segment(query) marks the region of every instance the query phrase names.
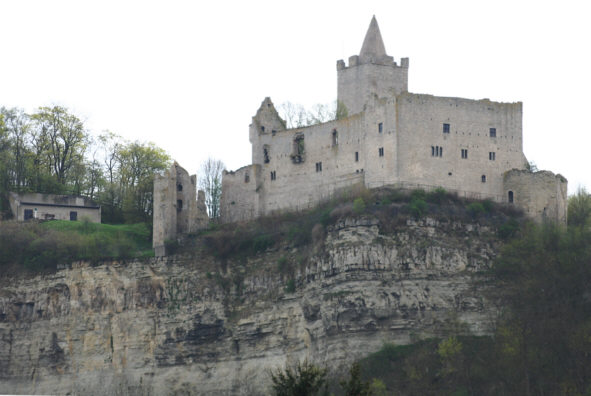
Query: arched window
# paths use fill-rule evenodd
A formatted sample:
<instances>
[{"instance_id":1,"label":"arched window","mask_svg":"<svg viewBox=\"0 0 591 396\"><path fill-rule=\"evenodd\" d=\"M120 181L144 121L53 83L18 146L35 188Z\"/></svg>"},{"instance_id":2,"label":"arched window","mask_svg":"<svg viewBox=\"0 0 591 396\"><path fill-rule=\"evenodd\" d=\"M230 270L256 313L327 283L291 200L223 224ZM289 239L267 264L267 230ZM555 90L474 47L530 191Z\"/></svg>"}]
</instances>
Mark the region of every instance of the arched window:
<instances>
[{"instance_id":1,"label":"arched window","mask_svg":"<svg viewBox=\"0 0 591 396\"><path fill-rule=\"evenodd\" d=\"M338 132L335 128L332 132L332 145L333 147L338 145Z\"/></svg>"},{"instance_id":2,"label":"arched window","mask_svg":"<svg viewBox=\"0 0 591 396\"><path fill-rule=\"evenodd\" d=\"M177 191L183 191L183 188L182 184L178 184L177 187Z\"/></svg>"},{"instance_id":3,"label":"arched window","mask_svg":"<svg viewBox=\"0 0 591 396\"><path fill-rule=\"evenodd\" d=\"M482 175L481 178L481 182L484 183L486 182L486 175Z\"/></svg>"},{"instance_id":4,"label":"arched window","mask_svg":"<svg viewBox=\"0 0 591 396\"><path fill-rule=\"evenodd\" d=\"M514 201L514 195L513 191L508 191L508 201L509 203L513 203Z\"/></svg>"}]
</instances>

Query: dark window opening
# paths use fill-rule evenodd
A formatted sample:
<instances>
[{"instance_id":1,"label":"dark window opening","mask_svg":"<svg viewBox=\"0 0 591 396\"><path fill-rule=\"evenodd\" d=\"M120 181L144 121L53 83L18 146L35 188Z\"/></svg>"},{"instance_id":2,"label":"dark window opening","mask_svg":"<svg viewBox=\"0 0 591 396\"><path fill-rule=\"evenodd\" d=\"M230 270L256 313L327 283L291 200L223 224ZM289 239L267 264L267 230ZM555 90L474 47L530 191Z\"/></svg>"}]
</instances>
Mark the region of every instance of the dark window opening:
<instances>
[{"instance_id":1,"label":"dark window opening","mask_svg":"<svg viewBox=\"0 0 591 396\"><path fill-rule=\"evenodd\" d=\"M492 138L496 137L496 128L490 128L489 131L490 137Z\"/></svg>"},{"instance_id":2,"label":"dark window opening","mask_svg":"<svg viewBox=\"0 0 591 396\"><path fill-rule=\"evenodd\" d=\"M486 182L486 175L482 175L481 178L481 182L484 183Z\"/></svg>"},{"instance_id":3,"label":"dark window opening","mask_svg":"<svg viewBox=\"0 0 591 396\"><path fill-rule=\"evenodd\" d=\"M463 159L467 159L468 157L468 150L466 149L461 149L461 158Z\"/></svg>"},{"instance_id":4,"label":"dark window opening","mask_svg":"<svg viewBox=\"0 0 591 396\"><path fill-rule=\"evenodd\" d=\"M77 221L77 211L70 211L69 218L70 216L70 221Z\"/></svg>"},{"instance_id":5,"label":"dark window opening","mask_svg":"<svg viewBox=\"0 0 591 396\"><path fill-rule=\"evenodd\" d=\"M452 172L448 172L448 176L452 176Z\"/></svg>"},{"instance_id":6,"label":"dark window opening","mask_svg":"<svg viewBox=\"0 0 591 396\"><path fill-rule=\"evenodd\" d=\"M182 184L178 184L177 187L177 191L183 191L183 188Z\"/></svg>"},{"instance_id":7,"label":"dark window opening","mask_svg":"<svg viewBox=\"0 0 591 396\"><path fill-rule=\"evenodd\" d=\"M272 136L275 136L277 132L276 130L272 130Z\"/></svg>"},{"instance_id":8,"label":"dark window opening","mask_svg":"<svg viewBox=\"0 0 591 396\"><path fill-rule=\"evenodd\" d=\"M263 126L259 127L261 128L261 132L265 132L265 127Z\"/></svg>"},{"instance_id":9,"label":"dark window opening","mask_svg":"<svg viewBox=\"0 0 591 396\"><path fill-rule=\"evenodd\" d=\"M379 133L382 133L383 131L383 123L379 123L378 125L378 129Z\"/></svg>"},{"instance_id":10,"label":"dark window opening","mask_svg":"<svg viewBox=\"0 0 591 396\"><path fill-rule=\"evenodd\" d=\"M514 195L513 191L508 191L508 201L509 203L513 203L514 201Z\"/></svg>"},{"instance_id":11,"label":"dark window opening","mask_svg":"<svg viewBox=\"0 0 591 396\"><path fill-rule=\"evenodd\" d=\"M359 160L359 153L357 152L355 152L355 162L358 162Z\"/></svg>"},{"instance_id":12,"label":"dark window opening","mask_svg":"<svg viewBox=\"0 0 591 396\"><path fill-rule=\"evenodd\" d=\"M250 181L249 173L248 172L246 173L245 174L244 182L247 183Z\"/></svg>"},{"instance_id":13,"label":"dark window opening","mask_svg":"<svg viewBox=\"0 0 591 396\"><path fill-rule=\"evenodd\" d=\"M293 145L293 154L291 155L292 159L292 162L295 164L304 162L305 145L304 144L304 136L303 134L299 134L294 138Z\"/></svg>"},{"instance_id":14,"label":"dark window opening","mask_svg":"<svg viewBox=\"0 0 591 396\"><path fill-rule=\"evenodd\" d=\"M264 163L269 163L270 161L270 157L269 150L270 152L269 146L265 145L263 149L264 161Z\"/></svg>"},{"instance_id":15,"label":"dark window opening","mask_svg":"<svg viewBox=\"0 0 591 396\"><path fill-rule=\"evenodd\" d=\"M431 146L431 155L434 157L442 157L443 152L443 148L440 146Z\"/></svg>"},{"instance_id":16,"label":"dark window opening","mask_svg":"<svg viewBox=\"0 0 591 396\"><path fill-rule=\"evenodd\" d=\"M335 128L332 133L332 145L333 147L338 145L338 132Z\"/></svg>"},{"instance_id":17,"label":"dark window opening","mask_svg":"<svg viewBox=\"0 0 591 396\"><path fill-rule=\"evenodd\" d=\"M489 160L494 161L496 158L496 153L494 152L489 152Z\"/></svg>"},{"instance_id":18,"label":"dark window opening","mask_svg":"<svg viewBox=\"0 0 591 396\"><path fill-rule=\"evenodd\" d=\"M182 211L183 205L183 204L182 200L177 200L177 212L178 212Z\"/></svg>"},{"instance_id":19,"label":"dark window opening","mask_svg":"<svg viewBox=\"0 0 591 396\"><path fill-rule=\"evenodd\" d=\"M384 156L384 150L383 148L379 148L379 156L382 157Z\"/></svg>"},{"instance_id":20,"label":"dark window opening","mask_svg":"<svg viewBox=\"0 0 591 396\"><path fill-rule=\"evenodd\" d=\"M322 172L322 162L318 162L317 164L316 162L316 172Z\"/></svg>"},{"instance_id":21,"label":"dark window opening","mask_svg":"<svg viewBox=\"0 0 591 396\"><path fill-rule=\"evenodd\" d=\"M25 209L24 212L24 219L25 221L33 218L33 210L31 209Z\"/></svg>"},{"instance_id":22,"label":"dark window opening","mask_svg":"<svg viewBox=\"0 0 591 396\"><path fill-rule=\"evenodd\" d=\"M270 177L272 181L276 180L276 171L271 171L270 176Z\"/></svg>"},{"instance_id":23,"label":"dark window opening","mask_svg":"<svg viewBox=\"0 0 591 396\"><path fill-rule=\"evenodd\" d=\"M450 133L450 124L446 123L443 123L443 133Z\"/></svg>"}]
</instances>

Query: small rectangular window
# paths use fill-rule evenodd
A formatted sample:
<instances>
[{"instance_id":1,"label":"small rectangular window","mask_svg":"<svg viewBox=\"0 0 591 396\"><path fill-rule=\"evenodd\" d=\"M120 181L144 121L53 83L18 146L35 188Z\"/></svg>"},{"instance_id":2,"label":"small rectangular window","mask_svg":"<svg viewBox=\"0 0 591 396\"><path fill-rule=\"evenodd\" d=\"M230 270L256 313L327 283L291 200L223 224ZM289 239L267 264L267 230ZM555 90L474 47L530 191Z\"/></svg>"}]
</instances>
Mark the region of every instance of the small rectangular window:
<instances>
[{"instance_id":1,"label":"small rectangular window","mask_svg":"<svg viewBox=\"0 0 591 396\"><path fill-rule=\"evenodd\" d=\"M461 158L463 159L467 159L468 157L468 150L466 149L461 149Z\"/></svg>"},{"instance_id":2,"label":"small rectangular window","mask_svg":"<svg viewBox=\"0 0 591 396\"><path fill-rule=\"evenodd\" d=\"M383 123L380 122L378 125L378 132L381 133L383 132Z\"/></svg>"},{"instance_id":3,"label":"small rectangular window","mask_svg":"<svg viewBox=\"0 0 591 396\"><path fill-rule=\"evenodd\" d=\"M277 131L276 130L272 130L272 136L275 136Z\"/></svg>"},{"instance_id":4,"label":"small rectangular window","mask_svg":"<svg viewBox=\"0 0 591 396\"><path fill-rule=\"evenodd\" d=\"M494 161L495 161L496 153L494 152L489 152L489 160Z\"/></svg>"},{"instance_id":5,"label":"small rectangular window","mask_svg":"<svg viewBox=\"0 0 591 396\"><path fill-rule=\"evenodd\" d=\"M318 162L317 164L316 162L316 172L322 172L322 162Z\"/></svg>"},{"instance_id":6,"label":"small rectangular window","mask_svg":"<svg viewBox=\"0 0 591 396\"><path fill-rule=\"evenodd\" d=\"M481 182L484 183L486 182L486 175L482 175L481 178Z\"/></svg>"},{"instance_id":7,"label":"small rectangular window","mask_svg":"<svg viewBox=\"0 0 591 396\"><path fill-rule=\"evenodd\" d=\"M491 128L490 127L489 132L491 138L495 138L496 136L496 128Z\"/></svg>"},{"instance_id":8,"label":"small rectangular window","mask_svg":"<svg viewBox=\"0 0 591 396\"><path fill-rule=\"evenodd\" d=\"M270 177L272 181L276 180L276 171L271 171L270 173Z\"/></svg>"},{"instance_id":9,"label":"small rectangular window","mask_svg":"<svg viewBox=\"0 0 591 396\"><path fill-rule=\"evenodd\" d=\"M384 156L384 150L383 148L379 148L379 156L382 157Z\"/></svg>"},{"instance_id":10,"label":"small rectangular window","mask_svg":"<svg viewBox=\"0 0 591 396\"><path fill-rule=\"evenodd\" d=\"M31 209L25 209L24 212L24 220L28 220L33 218L33 210Z\"/></svg>"},{"instance_id":11,"label":"small rectangular window","mask_svg":"<svg viewBox=\"0 0 591 396\"><path fill-rule=\"evenodd\" d=\"M261 128L261 132L265 132L265 127L263 126L259 127Z\"/></svg>"},{"instance_id":12,"label":"small rectangular window","mask_svg":"<svg viewBox=\"0 0 591 396\"><path fill-rule=\"evenodd\" d=\"M70 211L70 221L77 221L77 211Z\"/></svg>"},{"instance_id":13,"label":"small rectangular window","mask_svg":"<svg viewBox=\"0 0 591 396\"><path fill-rule=\"evenodd\" d=\"M358 162L359 160L359 153L357 152L355 152L355 162Z\"/></svg>"},{"instance_id":14,"label":"small rectangular window","mask_svg":"<svg viewBox=\"0 0 591 396\"><path fill-rule=\"evenodd\" d=\"M443 133L450 133L450 124L446 123L443 123Z\"/></svg>"},{"instance_id":15,"label":"small rectangular window","mask_svg":"<svg viewBox=\"0 0 591 396\"><path fill-rule=\"evenodd\" d=\"M250 179L248 171L246 174L245 172L244 182L247 183L248 183Z\"/></svg>"}]
</instances>

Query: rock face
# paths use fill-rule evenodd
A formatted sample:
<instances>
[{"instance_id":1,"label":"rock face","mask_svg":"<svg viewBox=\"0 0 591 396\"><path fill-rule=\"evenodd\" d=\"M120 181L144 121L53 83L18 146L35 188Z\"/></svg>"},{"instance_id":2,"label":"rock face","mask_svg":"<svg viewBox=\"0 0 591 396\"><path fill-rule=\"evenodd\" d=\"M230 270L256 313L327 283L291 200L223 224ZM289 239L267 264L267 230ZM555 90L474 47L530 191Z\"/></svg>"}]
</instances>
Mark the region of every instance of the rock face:
<instances>
[{"instance_id":1,"label":"rock face","mask_svg":"<svg viewBox=\"0 0 591 396\"><path fill-rule=\"evenodd\" d=\"M495 254L497 242L492 229L475 224L443 223L430 219L408 221L387 234L381 234L376 220L371 218L346 219L328 228L320 240L303 248L285 247L254 256L221 263L202 253L143 261L106 263L96 266L78 263L51 274L29 278L3 279L0 290L0 388L3 393L84 394L209 394L265 394L269 388L269 370L306 358L337 372L354 360L379 349L384 342L408 343L421 337L444 335L453 327L478 334L487 334L495 312L482 295L482 283L474 281L479 271L488 268Z\"/></svg>"}]
</instances>

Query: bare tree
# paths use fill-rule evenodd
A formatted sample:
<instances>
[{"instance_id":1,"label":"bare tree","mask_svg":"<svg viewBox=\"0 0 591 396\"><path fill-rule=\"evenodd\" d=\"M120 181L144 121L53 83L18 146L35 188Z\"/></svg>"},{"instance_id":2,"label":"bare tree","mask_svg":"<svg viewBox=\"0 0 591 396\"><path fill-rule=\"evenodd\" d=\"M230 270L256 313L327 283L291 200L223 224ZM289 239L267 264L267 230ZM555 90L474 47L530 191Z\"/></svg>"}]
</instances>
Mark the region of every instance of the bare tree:
<instances>
[{"instance_id":1,"label":"bare tree","mask_svg":"<svg viewBox=\"0 0 591 396\"><path fill-rule=\"evenodd\" d=\"M224 163L220 160L209 158L201 164L198 176L198 183L199 189L205 191L205 201L210 219L216 220L220 215L220 202L222 190L222 173L225 169Z\"/></svg>"}]
</instances>

